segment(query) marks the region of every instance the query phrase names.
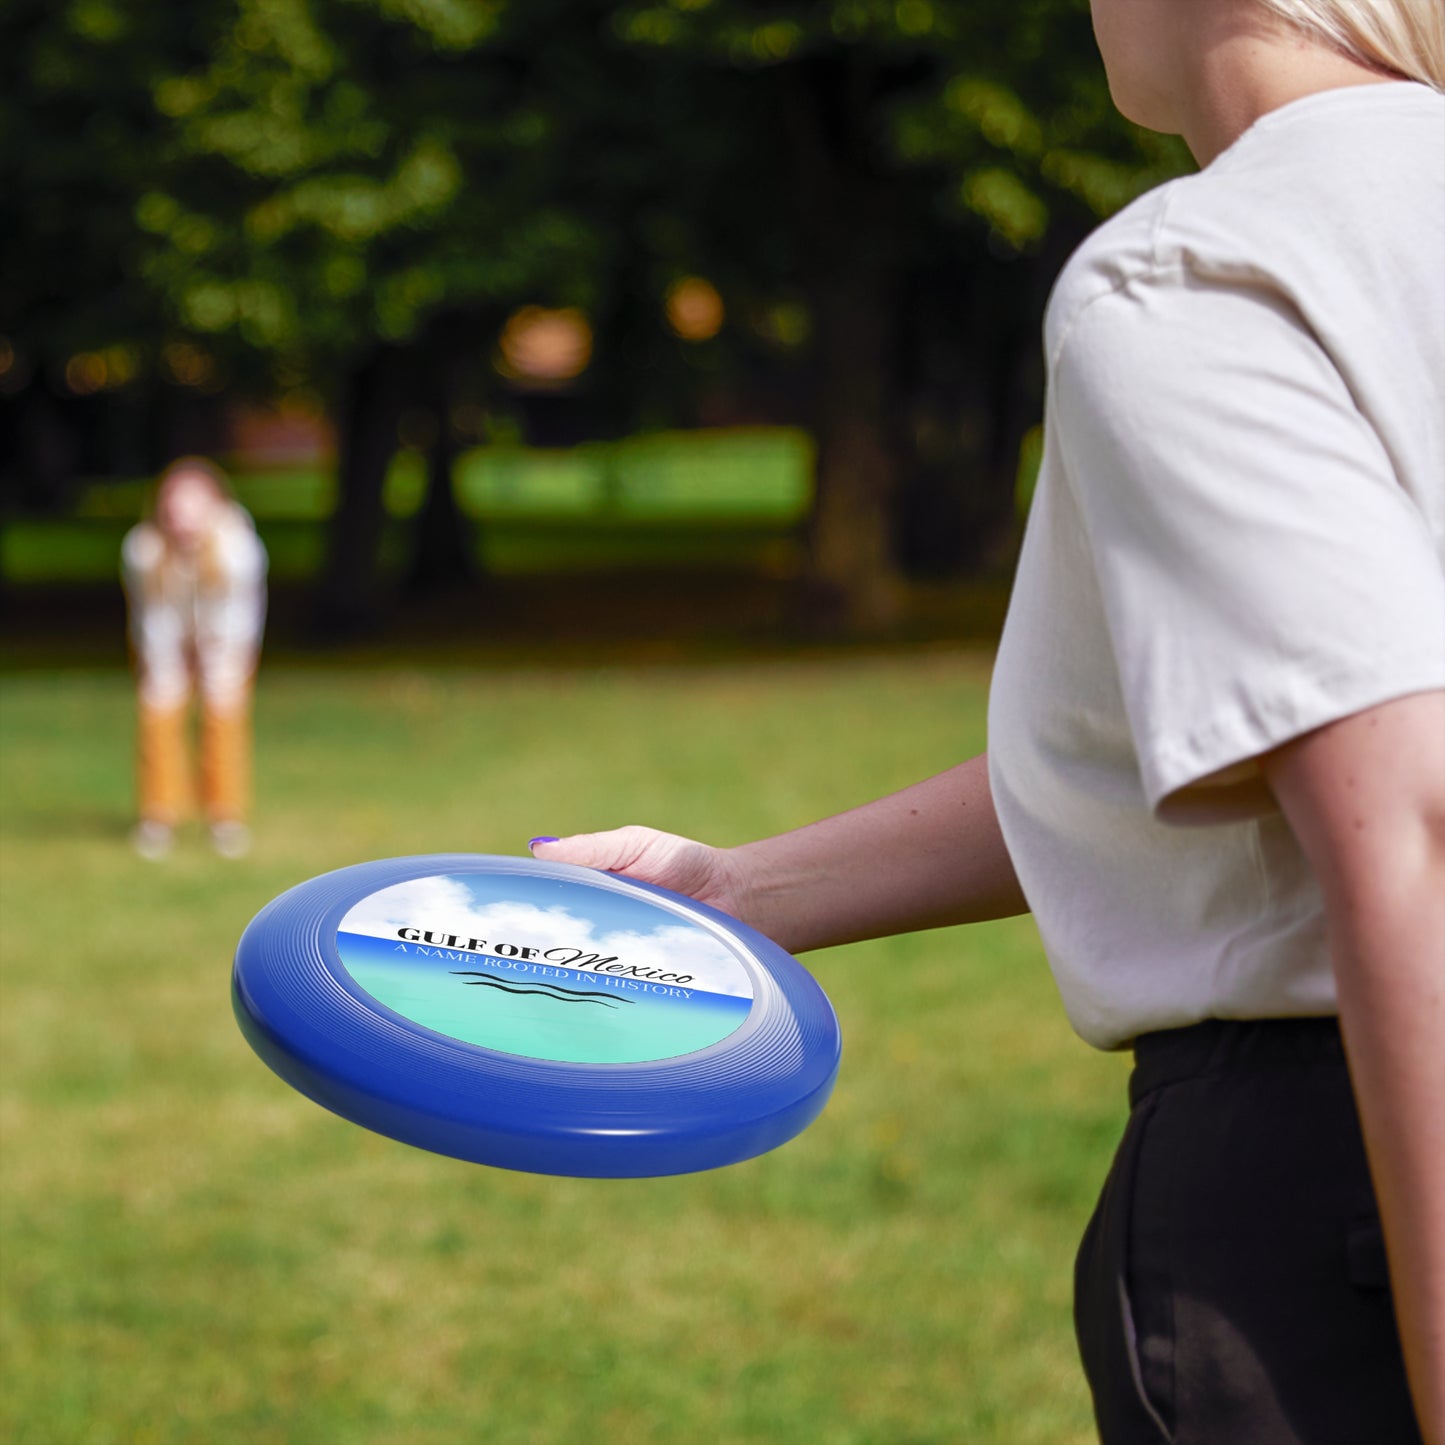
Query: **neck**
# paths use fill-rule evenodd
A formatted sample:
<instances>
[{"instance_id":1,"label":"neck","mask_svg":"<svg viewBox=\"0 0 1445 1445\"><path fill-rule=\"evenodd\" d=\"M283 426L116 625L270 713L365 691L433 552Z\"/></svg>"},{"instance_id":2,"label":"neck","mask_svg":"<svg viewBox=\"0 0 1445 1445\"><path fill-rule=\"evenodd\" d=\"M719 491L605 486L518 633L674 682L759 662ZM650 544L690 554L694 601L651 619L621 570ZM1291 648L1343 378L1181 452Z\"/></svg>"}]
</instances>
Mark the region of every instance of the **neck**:
<instances>
[{"instance_id":1,"label":"neck","mask_svg":"<svg viewBox=\"0 0 1445 1445\"><path fill-rule=\"evenodd\" d=\"M1176 115L1181 133L1200 166L1206 166L1265 114L1308 95L1333 89L1390 82L1401 78L1361 63L1281 23L1262 22L1253 7L1247 8L1200 6L1198 11L1214 20L1203 22L1191 48L1197 58L1176 95Z\"/></svg>"}]
</instances>

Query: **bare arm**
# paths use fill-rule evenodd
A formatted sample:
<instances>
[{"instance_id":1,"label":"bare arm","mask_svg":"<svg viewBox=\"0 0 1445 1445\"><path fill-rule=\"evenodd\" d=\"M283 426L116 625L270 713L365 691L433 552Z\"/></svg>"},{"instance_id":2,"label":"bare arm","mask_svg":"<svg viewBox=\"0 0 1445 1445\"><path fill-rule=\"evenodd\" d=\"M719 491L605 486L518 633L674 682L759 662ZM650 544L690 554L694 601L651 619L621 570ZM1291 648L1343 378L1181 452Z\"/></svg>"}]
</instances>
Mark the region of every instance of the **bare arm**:
<instances>
[{"instance_id":1,"label":"bare arm","mask_svg":"<svg viewBox=\"0 0 1445 1445\"><path fill-rule=\"evenodd\" d=\"M1322 885L1342 1027L1387 1243L1394 1300L1415 1403L1427 1445L1445 1445L1445 692L1401 698L1308 734L1262 759L1263 770Z\"/></svg>"},{"instance_id":2,"label":"bare arm","mask_svg":"<svg viewBox=\"0 0 1445 1445\"><path fill-rule=\"evenodd\" d=\"M999 828L988 783L986 753L895 794L797 830L730 849L719 849L645 828L632 827L541 843L533 849L539 857L621 872L669 887L725 909L795 953L876 936L1010 916L1028 911Z\"/></svg>"}]
</instances>

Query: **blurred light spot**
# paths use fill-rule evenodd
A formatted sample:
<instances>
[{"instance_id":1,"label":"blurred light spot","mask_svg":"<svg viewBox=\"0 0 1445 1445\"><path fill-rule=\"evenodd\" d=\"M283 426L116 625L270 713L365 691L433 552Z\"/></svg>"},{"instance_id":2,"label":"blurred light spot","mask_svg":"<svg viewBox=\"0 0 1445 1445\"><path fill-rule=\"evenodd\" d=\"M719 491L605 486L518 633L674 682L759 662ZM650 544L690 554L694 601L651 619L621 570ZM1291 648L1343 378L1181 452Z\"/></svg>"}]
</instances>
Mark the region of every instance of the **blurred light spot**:
<instances>
[{"instance_id":1,"label":"blurred light spot","mask_svg":"<svg viewBox=\"0 0 1445 1445\"><path fill-rule=\"evenodd\" d=\"M679 338L691 342L701 342L716 336L724 323L726 312L722 297L710 282L700 277L685 277L669 287L666 298L666 315L670 327Z\"/></svg>"},{"instance_id":2,"label":"blurred light spot","mask_svg":"<svg viewBox=\"0 0 1445 1445\"><path fill-rule=\"evenodd\" d=\"M1031 506L1042 464L1044 444L1044 433L1041 425L1035 425L1024 435L1020 447L1015 480L1015 505L1017 518L1021 524L1026 519Z\"/></svg>"},{"instance_id":3,"label":"blurred light spot","mask_svg":"<svg viewBox=\"0 0 1445 1445\"><path fill-rule=\"evenodd\" d=\"M108 379L108 370L106 360L100 353L84 352L73 356L67 361L64 372L66 386L76 396L88 396L104 389Z\"/></svg>"},{"instance_id":4,"label":"blurred light spot","mask_svg":"<svg viewBox=\"0 0 1445 1445\"><path fill-rule=\"evenodd\" d=\"M1105 217L1120 209L1137 195L1141 187L1141 179L1137 172L1104 157L1066 150L1053 150L1044 155L1041 167L1044 177L1082 199L1097 216Z\"/></svg>"},{"instance_id":5,"label":"blurred light spot","mask_svg":"<svg viewBox=\"0 0 1445 1445\"><path fill-rule=\"evenodd\" d=\"M319 393L310 387L296 386L284 392L279 401L278 410L281 416L287 420L308 421L318 421L325 416L325 403Z\"/></svg>"},{"instance_id":6,"label":"blurred light spot","mask_svg":"<svg viewBox=\"0 0 1445 1445\"><path fill-rule=\"evenodd\" d=\"M181 252L192 255L204 254L214 246L216 239L215 227L203 217L187 215L177 220L170 230L171 243Z\"/></svg>"},{"instance_id":7,"label":"blurred light spot","mask_svg":"<svg viewBox=\"0 0 1445 1445\"><path fill-rule=\"evenodd\" d=\"M945 92L945 104L953 111L968 118L992 145L1026 155L1036 155L1042 145L1042 132L1038 122L1015 93L1003 85L962 75L951 81Z\"/></svg>"},{"instance_id":8,"label":"blurred light spot","mask_svg":"<svg viewBox=\"0 0 1445 1445\"><path fill-rule=\"evenodd\" d=\"M217 282L201 281L187 288L182 297L182 309L187 321L196 329L206 331L219 331L234 323L238 313L237 301L230 288Z\"/></svg>"},{"instance_id":9,"label":"blurred light spot","mask_svg":"<svg viewBox=\"0 0 1445 1445\"><path fill-rule=\"evenodd\" d=\"M928 0L898 0L895 9L895 21L902 34L913 36L925 34L932 29L935 21L933 7Z\"/></svg>"},{"instance_id":10,"label":"blurred light spot","mask_svg":"<svg viewBox=\"0 0 1445 1445\"><path fill-rule=\"evenodd\" d=\"M30 381L33 368L31 359L23 350L19 350L8 337L0 337L0 395L11 396L23 391Z\"/></svg>"},{"instance_id":11,"label":"blurred light spot","mask_svg":"<svg viewBox=\"0 0 1445 1445\"><path fill-rule=\"evenodd\" d=\"M518 147L529 147L538 145L546 139L552 128L548 116L538 109L521 108L511 114L504 123L504 133L509 143Z\"/></svg>"},{"instance_id":12,"label":"blurred light spot","mask_svg":"<svg viewBox=\"0 0 1445 1445\"><path fill-rule=\"evenodd\" d=\"M994 167L972 173L963 183L961 195L965 207L988 222L993 235L1015 251L1021 251L1041 238L1048 228L1049 214L1044 203L1017 175Z\"/></svg>"},{"instance_id":13,"label":"blurred light spot","mask_svg":"<svg viewBox=\"0 0 1445 1445\"><path fill-rule=\"evenodd\" d=\"M68 18L70 30L84 39L103 44L115 41L125 35L129 23L122 13L104 0L79 0L70 7Z\"/></svg>"},{"instance_id":14,"label":"blurred light spot","mask_svg":"<svg viewBox=\"0 0 1445 1445\"><path fill-rule=\"evenodd\" d=\"M774 304L755 320L754 329L762 338L785 349L795 349L806 343L812 331L811 318L805 306L796 302L785 301Z\"/></svg>"},{"instance_id":15,"label":"blurred light spot","mask_svg":"<svg viewBox=\"0 0 1445 1445\"><path fill-rule=\"evenodd\" d=\"M428 138L419 142L397 171L391 189L412 208L418 210L438 209L448 204L460 190L462 178L461 168L454 153L440 141Z\"/></svg>"},{"instance_id":16,"label":"blurred light spot","mask_svg":"<svg viewBox=\"0 0 1445 1445\"><path fill-rule=\"evenodd\" d=\"M240 48L251 53L261 52L268 47L268 37L263 26L254 20L246 20L236 27L233 33L235 41Z\"/></svg>"},{"instance_id":17,"label":"blurred light spot","mask_svg":"<svg viewBox=\"0 0 1445 1445\"><path fill-rule=\"evenodd\" d=\"M65 367L66 386L76 395L84 396L124 386L135 377L139 369L138 353L132 348L123 344L116 344L102 350L78 353L70 358Z\"/></svg>"},{"instance_id":18,"label":"blurred light spot","mask_svg":"<svg viewBox=\"0 0 1445 1445\"><path fill-rule=\"evenodd\" d=\"M145 194L136 202L134 214L141 227L154 234L165 234L176 219L180 209L176 201L166 194L152 191Z\"/></svg>"},{"instance_id":19,"label":"blurred light spot","mask_svg":"<svg viewBox=\"0 0 1445 1445\"><path fill-rule=\"evenodd\" d=\"M214 361L208 354L192 343L181 341L167 343L161 350L161 362L163 373L175 384L193 388L203 388L214 378L216 370Z\"/></svg>"},{"instance_id":20,"label":"blurred light spot","mask_svg":"<svg viewBox=\"0 0 1445 1445\"><path fill-rule=\"evenodd\" d=\"M678 17L663 9L646 9L630 15L625 12L617 16L613 22L614 28L624 40L637 44L665 46L674 40L678 27Z\"/></svg>"},{"instance_id":21,"label":"blurred light spot","mask_svg":"<svg viewBox=\"0 0 1445 1445\"><path fill-rule=\"evenodd\" d=\"M520 309L509 318L501 333L496 368L503 376L536 384L555 384L571 380L585 371L592 358L593 332L584 315L575 308L549 309L528 305Z\"/></svg>"},{"instance_id":22,"label":"blurred light spot","mask_svg":"<svg viewBox=\"0 0 1445 1445\"><path fill-rule=\"evenodd\" d=\"M427 460L424 451L411 446L400 446L395 453L389 466L383 483L383 502L389 515L397 519L412 516L419 510L428 489L428 477Z\"/></svg>"},{"instance_id":23,"label":"blurred light spot","mask_svg":"<svg viewBox=\"0 0 1445 1445\"><path fill-rule=\"evenodd\" d=\"M107 368L107 386L113 388L123 387L135 377L139 370L139 355L134 348L121 344L117 344L105 349L102 356Z\"/></svg>"},{"instance_id":24,"label":"blurred light spot","mask_svg":"<svg viewBox=\"0 0 1445 1445\"><path fill-rule=\"evenodd\" d=\"M365 264L360 256L352 252L342 252L328 258L323 266L324 285L331 296L338 298L348 297L360 291L365 284L366 276Z\"/></svg>"},{"instance_id":25,"label":"blurred light spot","mask_svg":"<svg viewBox=\"0 0 1445 1445\"><path fill-rule=\"evenodd\" d=\"M378 7L385 13L408 22L428 37L434 51L464 51L473 47L495 29L502 6L495 0L380 0Z\"/></svg>"},{"instance_id":26,"label":"blurred light spot","mask_svg":"<svg viewBox=\"0 0 1445 1445\"><path fill-rule=\"evenodd\" d=\"M169 78L161 81L154 87L153 98L156 108L168 117L179 118L189 114L204 104L209 97L207 85L202 79L187 76Z\"/></svg>"},{"instance_id":27,"label":"blurred light spot","mask_svg":"<svg viewBox=\"0 0 1445 1445\"><path fill-rule=\"evenodd\" d=\"M753 57L762 62L775 61L785 59L796 49L802 38L802 30L797 24L787 21L776 21L760 27L752 33L750 46Z\"/></svg>"},{"instance_id":28,"label":"blurred light spot","mask_svg":"<svg viewBox=\"0 0 1445 1445\"><path fill-rule=\"evenodd\" d=\"M453 433L458 436L470 440L481 440L486 436L488 428L488 416L484 407L474 402L458 404L453 410L450 419L450 423Z\"/></svg>"}]
</instances>

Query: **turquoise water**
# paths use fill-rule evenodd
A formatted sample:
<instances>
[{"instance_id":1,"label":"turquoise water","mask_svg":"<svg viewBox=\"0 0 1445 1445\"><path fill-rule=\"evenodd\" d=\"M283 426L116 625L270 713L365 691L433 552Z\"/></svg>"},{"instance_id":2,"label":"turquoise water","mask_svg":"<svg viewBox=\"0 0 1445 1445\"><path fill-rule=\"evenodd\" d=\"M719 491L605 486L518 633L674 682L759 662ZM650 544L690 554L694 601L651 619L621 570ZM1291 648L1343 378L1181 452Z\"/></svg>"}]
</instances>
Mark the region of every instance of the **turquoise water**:
<instances>
[{"instance_id":1,"label":"turquoise water","mask_svg":"<svg viewBox=\"0 0 1445 1445\"><path fill-rule=\"evenodd\" d=\"M545 1060L585 1063L645 1062L679 1056L715 1044L742 1025L752 1001L736 997L442 949L423 949L365 935L338 933L338 950L348 972L367 993L402 1016L444 1035L506 1053Z\"/></svg>"}]
</instances>

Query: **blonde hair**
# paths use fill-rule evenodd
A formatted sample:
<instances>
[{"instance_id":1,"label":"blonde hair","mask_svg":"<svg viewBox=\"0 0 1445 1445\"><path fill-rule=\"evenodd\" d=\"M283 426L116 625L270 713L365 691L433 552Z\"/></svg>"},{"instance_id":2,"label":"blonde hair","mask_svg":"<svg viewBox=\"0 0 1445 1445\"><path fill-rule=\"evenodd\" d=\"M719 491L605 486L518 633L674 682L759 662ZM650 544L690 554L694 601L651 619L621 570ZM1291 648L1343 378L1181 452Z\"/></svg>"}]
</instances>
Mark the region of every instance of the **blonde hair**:
<instances>
[{"instance_id":1,"label":"blonde hair","mask_svg":"<svg viewBox=\"0 0 1445 1445\"><path fill-rule=\"evenodd\" d=\"M200 478L227 511L238 507L229 479L224 471L207 457L191 455L179 458L168 465L157 480L150 502L149 513L153 524L161 511L165 494L185 477ZM202 541L199 553L197 574L203 590L214 590L224 586L225 578L220 558L218 530L214 527ZM148 589L162 596L177 585L177 556L172 540L163 527L156 525L156 533L164 548L160 560L147 584Z\"/></svg>"},{"instance_id":2,"label":"blonde hair","mask_svg":"<svg viewBox=\"0 0 1445 1445\"><path fill-rule=\"evenodd\" d=\"M1317 36L1359 62L1445 91L1445 4L1440 0L1259 0L1267 9L1286 21Z\"/></svg>"},{"instance_id":3,"label":"blonde hair","mask_svg":"<svg viewBox=\"0 0 1445 1445\"><path fill-rule=\"evenodd\" d=\"M215 463L208 458L198 455L187 455L179 458L168 464L158 478L151 503L152 511L159 502L160 494L174 484L178 478L184 475L199 475L205 478L220 500L234 501L234 493L226 473Z\"/></svg>"}]
</instances>

